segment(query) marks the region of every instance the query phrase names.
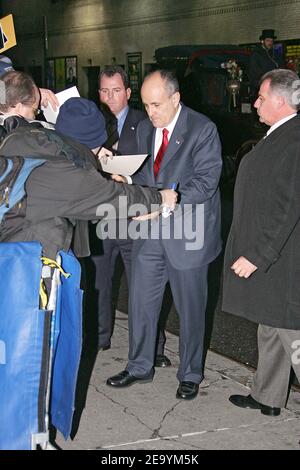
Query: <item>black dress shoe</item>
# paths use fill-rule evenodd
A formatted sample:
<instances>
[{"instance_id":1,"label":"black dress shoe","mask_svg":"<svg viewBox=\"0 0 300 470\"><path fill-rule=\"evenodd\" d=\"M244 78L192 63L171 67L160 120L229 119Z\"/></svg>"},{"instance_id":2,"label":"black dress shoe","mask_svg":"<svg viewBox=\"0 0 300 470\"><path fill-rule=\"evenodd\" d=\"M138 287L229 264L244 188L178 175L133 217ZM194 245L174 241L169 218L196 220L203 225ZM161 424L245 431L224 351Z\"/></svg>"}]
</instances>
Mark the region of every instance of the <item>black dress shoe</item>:
<instances>
[{"instance_id":1,"label":"black dress shoe","mask_svg":"<svg viewBox=\"0 0 300 470\"><path fill-rule=\"evenodd\" d=\"M257 409L261 410L261 413L265 415L273 416L277 416L280 414L281 410L280 408L272 407L262 404L258 402L250 395L246 396L240 395L231 395L228 400L236 406L243 408L253 409Z\"/></svg>"},{"instance_id":2,"label":"black dress shoe","mask_svg":"<svg viewBox=\"0 0 300 470\"><path fill-rule=\"evenodd\" d=\"M176 398L189 400L193 399L197 396L199 388L199 384L189 381L182 381L184 382L180 382L178 389L177 388Z\"/></svg>"},{"instance_id":3,"label":"black dress shoe","mask_svg":"<svg viewBox=\"0 0 300 470\"><path fill-rule=\"evenodd\" d=\"M171 362L169 358L167 356L163 355L157 355L155 361L155 367L167 367L171 366Z\"/></svg>"},{"instance_id":4,"label":"black dress shoe","mask_svg":"<svg viewBox=\"0 0 300 470\"><path fill-rule=\"evenodd\" d=\"M153 376L151 375L141 378L136 377L130 374L128 371L124 370L125 371L122 371L118 374L112 377L108 378L106 384L113 387L120 388L127 387L134 384L135 383L147 383L152 382L153 378Z\"/></svg>"}]
</instances>

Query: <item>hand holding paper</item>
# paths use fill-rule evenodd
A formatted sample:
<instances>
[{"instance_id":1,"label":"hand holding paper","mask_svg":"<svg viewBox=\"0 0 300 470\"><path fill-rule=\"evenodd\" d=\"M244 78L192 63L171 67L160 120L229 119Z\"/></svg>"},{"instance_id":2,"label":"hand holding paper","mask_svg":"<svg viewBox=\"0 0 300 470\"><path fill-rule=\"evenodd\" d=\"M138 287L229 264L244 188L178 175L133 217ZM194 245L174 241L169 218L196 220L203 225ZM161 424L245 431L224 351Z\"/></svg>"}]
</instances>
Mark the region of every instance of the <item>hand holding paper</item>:
<instances>
[{"instance_id":1,"label":"hand holding paper","mask_svg":"<svg viewBox=\"0 0 300 470\"><path fill-rule=\"evenodd\" d=\"M78 90L76 86L67 89L60 92L55 95L57 99L59 106L63 104L67 100L72 97L80 97ZM48 122L55 124L58 115L59 109L59 107L54 111L54 110L51 105L51 100L48 100L48 104L45 108L42 104L41 109L43 110L44 114L45 117Z\"/></svg>"},{"instance_id":2,"label":"hand holding paper","mask_svg":"<svg viewBox=\"0 0 300 470\"><path fill-rule=\"evenodd\" d=\"M146 159L147 154L143 154L139 155L121 155L115 156L111 159L108 159L106 163L101 161L102 170L108 173L127 176L131 175L137 171Z\"/></svg>"},{"instance_id":3,"label":"hand holding paper","mask_svg":"<svg viewBox=\"0 0 300 470\"><path fill-rule=\"evenodd\" d=\"M47 108L47 107L49 104L51 105L54 112L56 111L59 105L59 102L56 96L52 91L48 89L40 88L41 99L41 103L42 107Z\"/></svg>"}]
</instances>

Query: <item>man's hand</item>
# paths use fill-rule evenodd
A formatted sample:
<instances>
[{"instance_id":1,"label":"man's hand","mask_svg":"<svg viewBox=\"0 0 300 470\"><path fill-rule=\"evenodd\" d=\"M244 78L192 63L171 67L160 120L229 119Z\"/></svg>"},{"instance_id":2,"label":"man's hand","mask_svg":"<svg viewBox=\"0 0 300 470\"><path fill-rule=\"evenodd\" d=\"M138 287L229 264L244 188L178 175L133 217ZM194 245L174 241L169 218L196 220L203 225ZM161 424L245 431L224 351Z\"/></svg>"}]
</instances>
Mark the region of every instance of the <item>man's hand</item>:
<instances>
[{"instance_id":1,"label":"man's hand","mask_svg":"<svg viewBox=\"0 0 300 470\"><path fill-rule=\"evenodd\" d=\"M117 182L122 183L123 183L127 184L128 182L127 178L125 176L113 174L111 175L111 179L112 179Z\"/></svg>"},{"instance_id":2,"label":"man's hand","mask_svg":"<svg viewBox=\"0 0 300 470\"><path fill-rule=\"evenodd\" d=\"M58 99L52 91L48 89L40 88L41 100L41 105L45 107L47 107L49 103L50 103L54 111L56 111L59 105Z\"/></svg>"},{"instance_id":3,"label":"man's hand","mask_svg":"<svg viewBox=\"0 0 300 470\"><path fill-rule=\"evenodd\" d=\"M165 189L160 191L162 198L162 205L169 207L171 211L173 211L175 207L178 196L178 193L175 191L171 189Z\"/></svg>"},{"instance_id":4,"label":"man's hand","mask_svg":"<svg viewBox=\"0 0 300 470\"><path fill-rule=\"evenodd\" d=\"M251 274L257 270L258 268L249 261L244 257L243 256L239 258L238 258L231 267L231 268L235 273L237 275L240 277L248 278Z\"/></svg>"},{"instance_id":5,"label":"man's hand","mask_svg":"<svg viewBox=\"0 0 300 470\"><path fill-rule=\"evenodd\" d=\"M113 154L112 151L109 150L104 147L101 147L97 154L98 160L99 160L101 164L101 162L106 163L108 158L108 157L112 159L113 158Z\"/></svg>"}]
</instances>

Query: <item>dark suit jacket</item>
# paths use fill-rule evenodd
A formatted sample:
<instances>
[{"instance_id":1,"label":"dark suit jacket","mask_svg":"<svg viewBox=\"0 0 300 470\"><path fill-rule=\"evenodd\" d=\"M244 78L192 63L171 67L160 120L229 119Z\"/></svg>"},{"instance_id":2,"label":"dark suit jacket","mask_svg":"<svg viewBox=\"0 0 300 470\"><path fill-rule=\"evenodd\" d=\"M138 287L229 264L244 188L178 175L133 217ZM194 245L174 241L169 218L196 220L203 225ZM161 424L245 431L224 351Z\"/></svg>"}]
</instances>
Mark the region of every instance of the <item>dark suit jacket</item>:
<instances>
[{"instance_id":1,"label":"dark suit jacket","mask_svg":"<svg viewBox=\"0 0 300 470\"><path fill-rule=\"evenodd\" d=\"M300 116L296 116L276 129L268 136L260 141L243 159L240 166L235 187L233 221L226 248L224 267L223 310L246 318L255 322L279 328L300 329L300 183L300 141L299 136ZM243 256L259 268L248 279L240 278L229 268L240 256Z\"/></svg>"},{"instance_id":2,"label":"dark suit jacket","mask_svg":"<svg viewBox=\"0 0 300 470\"><path fill-rule=\"evenodd\" d=\"M155 181L153 170L155 133L155 129L148 118L139 124L137 133L139 153L147 153L152 154L143 167L133 178L134 183L155 187L161 189L170 187L176 181L180 195L180 208L166 220L161 218L151 225L151 230L154 235L160 237L169 261L177 269L195 268L210 262L219 254L221 248L220 229L220 203L218 185L222 165L220 141L215 125L205 116L183 105L180 114L161 164L159 173ZM172 225L169 239L162 239L162 227L168 224ZM199 243L189 239L195 229ZM148 242L145 240L139 240L133 244Z\"/></svg>"}]
</instances>

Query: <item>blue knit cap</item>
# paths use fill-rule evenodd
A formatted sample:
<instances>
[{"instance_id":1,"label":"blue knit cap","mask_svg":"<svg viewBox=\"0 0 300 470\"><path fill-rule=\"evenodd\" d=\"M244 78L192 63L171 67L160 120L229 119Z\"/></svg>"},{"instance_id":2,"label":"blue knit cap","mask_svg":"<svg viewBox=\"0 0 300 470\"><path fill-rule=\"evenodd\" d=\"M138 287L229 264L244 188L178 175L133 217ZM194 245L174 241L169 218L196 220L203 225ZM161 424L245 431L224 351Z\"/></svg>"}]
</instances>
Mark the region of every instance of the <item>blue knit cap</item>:
<instances>
[{"instance_id":1,"label":"blue knit cap","mask_svg":"<svg viewBox=\"0 0 300 470\"><path fill-rule=\"evenodd\" d=\"M107 139L107 135L105 127L105 118L94 102L80 97L72 97L66 101L60 106L55 128L55 129L63 134L72 138L92 149L102 146Z\"/></svg>"}]
</instances>

